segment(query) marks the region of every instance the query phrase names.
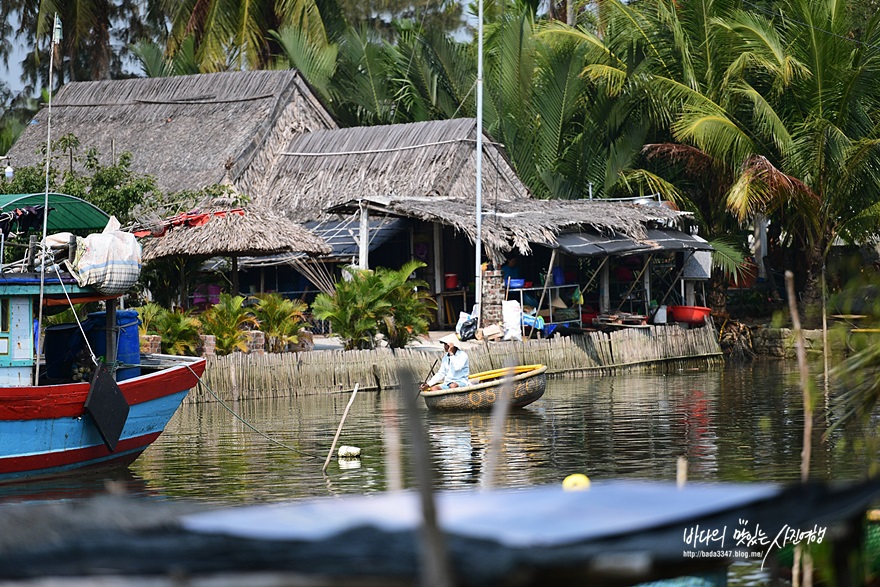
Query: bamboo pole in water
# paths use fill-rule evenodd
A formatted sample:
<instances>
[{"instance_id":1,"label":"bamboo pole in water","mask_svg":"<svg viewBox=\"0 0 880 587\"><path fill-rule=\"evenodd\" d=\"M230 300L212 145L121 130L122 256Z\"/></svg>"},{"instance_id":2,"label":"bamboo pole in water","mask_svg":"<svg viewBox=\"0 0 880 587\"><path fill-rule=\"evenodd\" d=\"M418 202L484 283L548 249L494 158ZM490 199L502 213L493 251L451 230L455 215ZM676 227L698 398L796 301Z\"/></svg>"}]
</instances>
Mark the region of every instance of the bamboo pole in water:
<instances>
[{"instance_id":1,"label":"bamboo pole in water","mask_svg":"<svg viewBox=\"0 0 880 587\"><path fill-rule=\"evenodd\" d=\"M358 384L355 384L354 389L347 405L343 413L340 423L338 427L322 469L322 473L325 473L330 461L344 423L358 390Z\"/></svg>"}]
</instances>

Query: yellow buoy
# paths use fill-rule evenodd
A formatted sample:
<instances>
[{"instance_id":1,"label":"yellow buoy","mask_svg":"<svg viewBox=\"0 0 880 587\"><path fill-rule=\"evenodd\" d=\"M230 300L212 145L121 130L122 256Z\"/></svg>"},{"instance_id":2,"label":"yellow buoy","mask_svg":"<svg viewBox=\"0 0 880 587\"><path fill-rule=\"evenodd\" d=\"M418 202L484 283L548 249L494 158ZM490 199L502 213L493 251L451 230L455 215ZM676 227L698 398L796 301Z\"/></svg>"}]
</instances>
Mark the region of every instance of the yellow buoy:
<instances>
[{"instance_id":1,"label":"yellow buoy","mask_svg":"<svg viewBox=\"0 0 880 587\"><path fill-rule=\"evenodd\" d=\"M591 482L589 478L586 475L578 473L579 474L571 474L564 479L562 486L565 491L583 491L589 489Z\"/></svg>"}]
</instances>

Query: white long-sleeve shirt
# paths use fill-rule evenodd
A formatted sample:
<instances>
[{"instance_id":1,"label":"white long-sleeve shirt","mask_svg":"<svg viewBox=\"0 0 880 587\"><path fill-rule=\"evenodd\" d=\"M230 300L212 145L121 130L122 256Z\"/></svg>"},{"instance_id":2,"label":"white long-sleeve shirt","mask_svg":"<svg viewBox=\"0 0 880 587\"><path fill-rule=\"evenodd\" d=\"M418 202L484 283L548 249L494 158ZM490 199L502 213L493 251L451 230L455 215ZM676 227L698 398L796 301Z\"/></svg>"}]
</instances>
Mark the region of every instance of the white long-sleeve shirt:
<instances>
[{"instance_id":1,"label":"white long-sleeve shirt","mask_svg":"<svg viewBox=\"0 0 880 587\"><path fill-rule=\"evenodd\" d=\"M464 386L468 385L469 366L469 356L463 351L456 348L456 353L452 355L448 353L444 355L439 369L435 375L428 380L427 385L432 386L438 383L442 382L443 384L456 383L460 386Z\"/></svg>"}]
</instances>

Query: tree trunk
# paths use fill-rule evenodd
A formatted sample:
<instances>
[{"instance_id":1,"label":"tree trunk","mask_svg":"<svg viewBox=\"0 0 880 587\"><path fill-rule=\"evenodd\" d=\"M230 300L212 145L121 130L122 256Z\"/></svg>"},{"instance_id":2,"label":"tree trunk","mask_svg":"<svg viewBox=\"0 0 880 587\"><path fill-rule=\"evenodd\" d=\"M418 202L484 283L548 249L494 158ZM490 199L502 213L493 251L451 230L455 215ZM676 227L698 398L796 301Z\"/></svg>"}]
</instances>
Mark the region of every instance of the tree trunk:
<instances>
[{"instance_id":1,"label":"tree trunk","mask_svg":"<svg viewBox=\"0 0 880 587\"><path fill-rule=\"evenodd\" d=\"M719 317L721 316L725 317L728 315L727 306L727 297L728 277L723 271L717 268L713 268L709 282L707 295L708 299L708 304L712 311L713 316Z\"/></svg>"},{"instance_id":2,"label":"tree trunk","mask_svg":"<svg viewBox=\"0 0 880 587\"><path fill-rule=\"evenodd\" d=\"M799 305L804 315L804 323L806 328L816 328L821 324L822 306L822 271L824 264L823 246L819 244L811 247L808 254L808 263L804 287Z\"/></svg>"}]
</instances>

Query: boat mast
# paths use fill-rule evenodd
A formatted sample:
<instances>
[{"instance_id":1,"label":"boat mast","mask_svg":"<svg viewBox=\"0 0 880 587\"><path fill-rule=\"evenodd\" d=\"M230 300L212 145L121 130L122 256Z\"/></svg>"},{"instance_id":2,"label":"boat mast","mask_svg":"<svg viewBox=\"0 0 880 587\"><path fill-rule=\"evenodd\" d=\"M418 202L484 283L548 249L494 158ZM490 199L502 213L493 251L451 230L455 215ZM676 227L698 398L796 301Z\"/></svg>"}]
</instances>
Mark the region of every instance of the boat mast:
<instances>
[{"instance_id":1,"label":"boat mast","mask_svg":"<svg viewBox=\"0 0 880 587\"><path fill-rule=\"evenodd\" d=\"M475 232L475 303L477 310L477 323L480 327L482 309L481 303L482 291L482 273L481 269L482 261L482 241L481 237L482 221L482 142L483 134L482 130L483 98L482 86L483 80L483 0L479 0L478 5L478 64L476 86L476 99L477 103L476 122L476 206L475 217L476 221Z\"/></svg>"},{"instance_id":2,"label":"boat mast","mask_svg":"<svg viewBox=\"0 0 880 587\"><path fill-rule=\"evenodd\" d=\"M42 246L45 246L47 235L47 228L49 209L49 177L51 153L51 112L54 63L55 48L60 44L62 37L62 27L56 12L53 18L53 26L50 47L50 58L48 82L47 131L45 174L45 184L42 233ZM42 264L40 274L40 282L38 312L38 334L42 327L43 307L45 283L45 275L47 268L47 257L44 249L42 257ZM41 352L39 335L37 336L35 356L36 362L34 385L39 386L39 359Z\"/></svg>"}]
</instances>

